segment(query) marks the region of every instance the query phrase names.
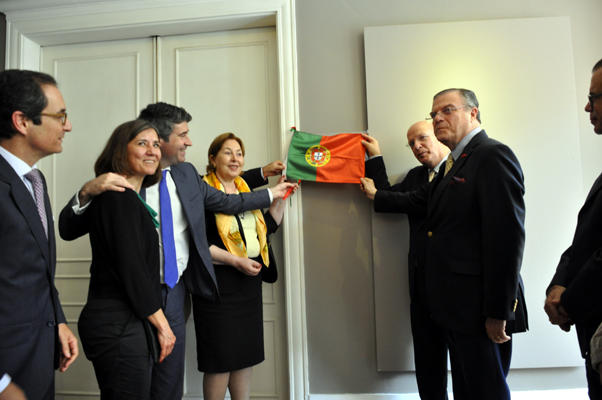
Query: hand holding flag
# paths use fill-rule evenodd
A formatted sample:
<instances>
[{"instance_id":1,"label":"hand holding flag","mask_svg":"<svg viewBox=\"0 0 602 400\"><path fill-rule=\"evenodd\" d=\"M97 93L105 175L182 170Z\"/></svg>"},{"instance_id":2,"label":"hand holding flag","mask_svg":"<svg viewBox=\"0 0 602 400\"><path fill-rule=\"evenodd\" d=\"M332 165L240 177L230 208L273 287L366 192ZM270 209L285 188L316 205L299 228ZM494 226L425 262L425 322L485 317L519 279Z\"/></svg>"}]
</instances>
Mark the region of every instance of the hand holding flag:
<instances>
[{"instance_id":1,"label":"hand holding flag","mask_svg":"<svg viewBox=\"0 0 602 400\"><path fill-rule=\"evenodd\" d=\"M359 183L361 178L365 176L365 149L362 143L362 138L361 134L344 133L331 136L320 136L298 131L294 127L290 130L294 132L289 149L287 167L287 175L289 179L337 183Z\"/></svg>"}]
</instances>

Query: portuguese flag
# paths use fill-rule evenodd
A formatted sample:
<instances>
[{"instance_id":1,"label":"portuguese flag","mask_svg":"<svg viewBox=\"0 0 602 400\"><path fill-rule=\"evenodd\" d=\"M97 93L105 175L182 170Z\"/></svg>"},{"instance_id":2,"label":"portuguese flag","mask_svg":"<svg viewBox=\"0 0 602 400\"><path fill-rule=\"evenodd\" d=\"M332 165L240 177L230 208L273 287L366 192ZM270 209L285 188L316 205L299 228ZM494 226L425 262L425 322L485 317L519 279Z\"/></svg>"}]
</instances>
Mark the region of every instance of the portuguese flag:
<instances>
[{"instance_id":1,"label":"portuguese flag","mask_svg":"<svg viewBox=\"0 0 602 400\"><path fill-rule=\"evenodd\" d=\"M360 183L360 177L365 177L365 147L361 144L362 138L360 134L343 133L331 136L321 136L298 131L293 126L293 137L289 148L286 174L288 179L336 183Z\"/></svg>"}]
</instances>

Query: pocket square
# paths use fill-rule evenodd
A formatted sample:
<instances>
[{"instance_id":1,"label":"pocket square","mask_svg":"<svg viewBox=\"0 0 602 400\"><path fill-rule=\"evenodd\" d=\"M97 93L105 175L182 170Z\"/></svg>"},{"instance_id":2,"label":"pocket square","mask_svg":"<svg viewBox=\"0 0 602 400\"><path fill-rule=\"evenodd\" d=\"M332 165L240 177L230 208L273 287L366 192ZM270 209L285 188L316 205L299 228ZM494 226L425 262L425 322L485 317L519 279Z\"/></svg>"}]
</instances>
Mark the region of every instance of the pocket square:
<instances>
[{"instance_id":1,"label":"pocket square","mask_svg":"<svg viewBox=\"0 0 602 400\"><path fill-rule=\"evenodd\" d=\"M459 184L463 184L465 183L465 179L463 178L461 178L454 176L453 175L448 185L450 186L453 185Z\"/></svg>"}]
</instances>

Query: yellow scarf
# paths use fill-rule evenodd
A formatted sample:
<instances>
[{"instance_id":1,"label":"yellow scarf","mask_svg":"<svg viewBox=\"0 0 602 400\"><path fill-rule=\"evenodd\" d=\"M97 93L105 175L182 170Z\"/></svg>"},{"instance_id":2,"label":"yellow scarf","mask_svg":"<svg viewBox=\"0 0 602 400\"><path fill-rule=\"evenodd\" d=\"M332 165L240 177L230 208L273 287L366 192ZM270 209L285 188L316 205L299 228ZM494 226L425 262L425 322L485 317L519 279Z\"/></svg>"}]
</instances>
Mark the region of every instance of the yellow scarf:
<instances>
[{"instance_id":1,"label":"yellow scarf","mask_svg":"<svg viewBox=\"0 0 602 400\"><path fill-rule=\"evenodd\" d=\"M230 253L240 257L248 258L245 244L239 231L238 223L232 224L234 216L216 213L216 223L218 232L226 248ZM265 265L269 267L269 258L267 238L267 227L261 210L252 210L256 223L256 228L260 246L260 254ZM224 188L214 172L211 172L203 177L203 180L213 187L217 189L225 192ZM239 176L233 181L239 193L243 193L250 192L250 189L245 181Z\"/></svg>"}]
</instances>

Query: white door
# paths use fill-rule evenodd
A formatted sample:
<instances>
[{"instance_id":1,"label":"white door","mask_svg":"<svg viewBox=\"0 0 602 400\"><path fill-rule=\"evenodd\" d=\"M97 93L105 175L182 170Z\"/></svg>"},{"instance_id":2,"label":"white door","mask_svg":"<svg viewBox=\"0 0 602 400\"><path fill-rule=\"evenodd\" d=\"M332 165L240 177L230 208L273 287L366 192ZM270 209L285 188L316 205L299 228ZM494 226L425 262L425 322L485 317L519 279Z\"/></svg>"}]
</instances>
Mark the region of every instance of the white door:
<instances>
[{"instance_id":1,"label":"white door","mask_svg":"<svg viewBox=\"0 0 602 400\"><path fill-rule=\"evenodd\" d=\"M204 173L207 162L207 149L216 136L225 132L232 132L243 140L245 147L245 169L262 166L280 157L277 70L276 37L274 28L253 29L160 38L160 93L163 101L183 107L194 117L189 124L193 146L187 150L187 160L197 166L200 173ZM258 399L288 399L284 295L282 245L281 233L274 236L274 247L281 277L275 285L263 285L265 361L253 369L251 397ZM193 321L188 322L186 393L195 398L202 397L202 384L201 375L196 368L194 328Z\"/></svg>"},{"instance_id":2,"label":"white door","mask_svg":"<svg viewBox=\"0 0 602 400\"><path fill-rule=\"evenodd\" d=\"M85 182L94 177L93 166L114 128L123 122L136 118L140 108L153 101L153 41L148 39L48 47L42 49L42 70L56 77L65 99L69 116L74 130L67 134L63 144L62 154L43 159L41 167L48 181L50 196L56 223L61 209L81 186ZM87 235L73 242L66 242L57 237L57 269L56 284L67 319L73 332L77 334L77 320L87 297L91 254ZM91 363L86 360L80 344L80 356L67 372L56 374L57 399L97 399L98 388ZM54 224L58 237L58 223Z\"/></svg>"},{"instance_id":3,"label":"white door","mask_svg":"<svg viewBox=\"0 0 602 400\"><path fill-rule=\"evenodd\" d=\"M42 70L55 76L63 93L74 129L65 140L63 154L49 159L41 167L48 178L54 213L57 218L61 208L82 184L93 177L93 164L114 128L122 122L135 118L141 109L156 99L186 108L194 118L190 124L193 146L186 157L203 173L206 165L206 153L209 143L220 133L232 131L243 139L246 149L245 163L247 168L264 165L279 157L277 65L275 29L271 28L170 37L44 47L42 51ZM266 361L254 368L251 397L258 399L288 399L282 244L281 235L276 235L274 242L276 257L279 262L281 278L275 285L264 285L264 324ZM64 242L59 239L57 245L57 284L69 323L74 329L87 294L90 257L89 243L87 237L72 242ZM98 391L92 367L83 355L67 373L57 373L57 399L80 399L97 398ZM202 374L196 370L196 355L193 323L191 318L188 328L185 398L202 398Z\"/></svg>"}]
</instances>

